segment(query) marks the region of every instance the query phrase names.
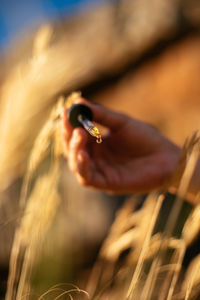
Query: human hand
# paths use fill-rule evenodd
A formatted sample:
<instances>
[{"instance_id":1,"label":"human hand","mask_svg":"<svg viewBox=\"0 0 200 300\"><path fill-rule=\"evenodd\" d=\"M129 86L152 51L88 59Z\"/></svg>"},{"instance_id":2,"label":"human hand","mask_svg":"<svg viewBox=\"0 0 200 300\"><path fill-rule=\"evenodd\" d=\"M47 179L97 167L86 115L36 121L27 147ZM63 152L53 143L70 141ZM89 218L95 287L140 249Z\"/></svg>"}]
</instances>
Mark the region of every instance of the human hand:
<instances>
[{"instance_id":1,"label":"human hand","mask_svg":"<svg viewBox=\"0 0 200 300\"><path fill-rule=\"evenodd\" d=\"M136 193L143 192L148 192L158 188L162 188L168 178L172 175L180 155L180 149L174 144L162 135L154 128L150 125L127 116L127 115L112 111L102 106L89 103L85 99L81 99L76 103L82 103L87 105L92 109L94 121L108 128L108 132L103 138L103 142L99 144L82 128L73 128L70 124L66 113L64 119L64 137L69 167L81 184L109 192L120 193L127 193L132 192Z\"/></svg>"}]
</instances>

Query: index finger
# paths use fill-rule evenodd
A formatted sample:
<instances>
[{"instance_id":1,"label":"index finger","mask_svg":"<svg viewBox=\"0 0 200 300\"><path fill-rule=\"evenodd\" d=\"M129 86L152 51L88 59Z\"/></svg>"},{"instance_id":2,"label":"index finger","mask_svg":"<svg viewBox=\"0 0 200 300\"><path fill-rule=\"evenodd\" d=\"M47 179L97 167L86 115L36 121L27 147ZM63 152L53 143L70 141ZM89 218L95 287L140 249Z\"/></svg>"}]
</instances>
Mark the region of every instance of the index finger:
<instances>
[{"instance_id":1,"label":"index finger","mask_svg":"<svg viewBox=\"0 0 200 300\"><path fill-rule=\"evenodd\" d=\"M127 120L127 116L124 115L124 114L117 112L114 111L99 104L94 104L85 100L86 99L80 98L74 103L79 104L84 104L90 107L92 111L93 115L93 120L98 123L111 129L114 130L118 129L125 124Z\"/></svg>"}]
</instances>

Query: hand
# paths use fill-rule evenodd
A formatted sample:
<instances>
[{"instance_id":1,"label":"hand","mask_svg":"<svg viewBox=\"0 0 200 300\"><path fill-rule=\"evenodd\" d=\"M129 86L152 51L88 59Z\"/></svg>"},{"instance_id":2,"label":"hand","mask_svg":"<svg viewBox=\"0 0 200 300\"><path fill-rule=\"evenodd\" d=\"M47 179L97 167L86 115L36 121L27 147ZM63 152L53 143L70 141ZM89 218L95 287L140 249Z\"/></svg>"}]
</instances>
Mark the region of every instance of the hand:
<instances>
[{"instance_id":1,"label":"hand","mask_svg":"<svg viewBox=\"0 0 200 300\"><path fill-rule=\"evenodd\" d=\"M152 126L117 112L112 111L102 106L89 103L82 98L77 102L88 105L91 109L94 117L94 121L107 127L109 131L103 138L102 144L97 144L94 137L91 137L83 128L73 128L69 123L66 112L64 119L66 154L68 161L69 167L75 174L79 182L84 185L110 192L119 193L127 193L132 192L137 193L142 192L148 192L158 188L162 188L168 178L172 175L180 155L180 149L175 145L163 136Z\"/></svg>"}]
</instances>

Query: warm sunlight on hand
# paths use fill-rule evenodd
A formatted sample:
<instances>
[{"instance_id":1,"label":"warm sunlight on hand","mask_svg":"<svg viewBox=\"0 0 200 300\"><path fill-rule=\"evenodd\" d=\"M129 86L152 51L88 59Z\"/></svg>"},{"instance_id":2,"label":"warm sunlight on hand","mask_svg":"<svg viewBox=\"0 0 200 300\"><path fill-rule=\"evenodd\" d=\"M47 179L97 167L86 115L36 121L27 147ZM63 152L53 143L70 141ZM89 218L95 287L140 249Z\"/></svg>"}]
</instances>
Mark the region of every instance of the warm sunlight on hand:
<instances>
[{"instance_id":1,"label":"warm sunlight on hand","mask_svg":"<svg viewBox=\"0 0 200 300\"><path fill-rule=\"evenodd\" d=\"M162 187L167 179L172 175L180 155L180 150L178 147L163 136L154 128L150 125L139 121L117 112L112 111L102 106L89 103L85 99L80 99L77 103L83 103L89 106L93 113L94 121L108 128L109 130L106 136L103 137L103 142L99 145L83 128L73 128L69 123L66 112L64 119L66 153L70 170L75 173L79 182L84 185L110 192L118 193L141 192L148 192Z\"/></svg>"}]
</instances>

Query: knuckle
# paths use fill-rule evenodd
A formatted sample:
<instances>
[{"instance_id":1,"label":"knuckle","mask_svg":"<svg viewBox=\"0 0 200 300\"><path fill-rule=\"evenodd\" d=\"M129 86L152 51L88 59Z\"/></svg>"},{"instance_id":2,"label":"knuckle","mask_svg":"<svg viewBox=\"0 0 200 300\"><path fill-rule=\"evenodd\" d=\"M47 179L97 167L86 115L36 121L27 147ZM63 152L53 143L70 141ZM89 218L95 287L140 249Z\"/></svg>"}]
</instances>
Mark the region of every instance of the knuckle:
<instances>
[{"instance_id":1,"label":"knuckle","mask_svg":"<svg viewBox=\"0 0 200 300\"><path fill-rule=\"evenodd\" d=\"M68 166L71 171L74 172L76 171L76 166L73 159L69 157L68 162Z\"/></svg>"},{"instance_id":2,"label":"knuckle","mask_svg":"<svg viewBox=\"0 0 200 300\"><path fill-rule=\"evenodd\" d=\"M115 190L107 189L105 190L108 195L112 196L117 194L117 192Z\"/></svg>"},{"instance_id":3,"label":"knuckle","mask_svg":"<svg viewBox=\"0 0 200 300\"><path fill-rule=\"evenodd\" d=\"M87 179L79 175L77 175L78 181L80 185L81 183L81 185L86 187L89 186L89 182L86 180Z\"/></svg>"}]
</instances>

